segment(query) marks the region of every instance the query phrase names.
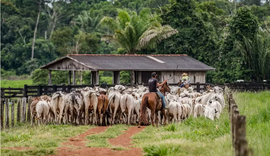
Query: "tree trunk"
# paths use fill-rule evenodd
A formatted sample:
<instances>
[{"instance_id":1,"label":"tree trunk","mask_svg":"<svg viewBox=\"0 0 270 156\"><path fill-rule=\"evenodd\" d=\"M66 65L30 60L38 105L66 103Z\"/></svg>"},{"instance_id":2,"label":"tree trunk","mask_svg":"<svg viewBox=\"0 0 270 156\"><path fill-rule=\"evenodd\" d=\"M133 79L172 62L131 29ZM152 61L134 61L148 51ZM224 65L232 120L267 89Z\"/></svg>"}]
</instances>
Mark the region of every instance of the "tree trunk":
<instances>
[{"instance_id":1,"label":"tree trunk","mask_svg":"<svg viewBox=\"0 0 270 156\"><path fill-rule=\"evenodd\" d=\"M51 39L56 25L57 21L57 15L56 17L55 15L53 24L50 35L50 39Z\"/></svg>"},{"instance_id":2,"label":"tree trunk","mask_svg":"<svg viewBox=\"0 0 270 156\"><path fill-rule=\"evenodd\" d=\"M39 10L36 23L34 34L32 46L32 51L31 60L33 60L34 56L34 49L36 37L36 34L39 21L41 9L41 4L42 0L40 0L39 3Z\"/></svg>"}]
</instances>

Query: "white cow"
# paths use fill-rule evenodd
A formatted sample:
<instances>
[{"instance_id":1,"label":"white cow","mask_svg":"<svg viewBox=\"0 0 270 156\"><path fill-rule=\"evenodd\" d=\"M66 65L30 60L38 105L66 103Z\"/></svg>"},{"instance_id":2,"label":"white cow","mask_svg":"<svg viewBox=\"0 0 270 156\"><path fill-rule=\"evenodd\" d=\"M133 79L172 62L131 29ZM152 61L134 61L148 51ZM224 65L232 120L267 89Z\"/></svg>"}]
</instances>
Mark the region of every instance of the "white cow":
<instances>
[{"instance_id":1,"label":"white cow","mask_svg":"<svg viewBox=\"0 0 270 156\"><path fill-rule=\"evenodd\" d=\"M120 101L120 105L122 116L124 116L126 119L126 113L125 115L126 108L128 112L127 113L127 122L128 126L130 124L131 114L134 108L134 99L132 95L128 94L125 94L121 96Z\"/></svg>"},{"instance_id":2,"label":"white cow","mask_svg":"<svg viewBox=\"0 0 270 156\"><path fill-rule=\"evenodd\" d=\"M64 92L59 91L57 92L56 92L52 95L52 99L51 103L52 105L52 109L55 115L55 122L59 121L57 122L60 124L61 124L61 120L63 115L63 113L65 106L65 98L66 94L62 93ZM57 110L59 110L59 114L58 115Z\"/></svg>"},{"instance_id":3,"label":"white cow","mask_svg":"<svg viewBox=\"0 0 270 156\"><path fill-rule=\"evenodd\" d=\"M37 114L38 125L40 125L41 121L43 123L47 123L49 112L49 105L47 101L41 100L43 101L39 101L36 106L36 110Z\"/></svg>"},{"instance_id":4,"label":"white cow","mask_svg":"<svg viewBox=\"0 0 270 156\"><path fill-rule=\"evenodd\" d=\"M204 114L204 108L202 104L197 103L196 105L195 103L194 112L193 114L195 119L197 117L199 116L203 116Z\"/></svg>"},{"instance_id":5,"label":"white cow","mask_svg":"<svg viewBox=\"0 0 270 156\"><path fill-rule=\"evenodd\" d=\"M118 109L120 105L120 101L121 95L119 92L120 91L118 91L113 88L112 87L109 91L108 99L109 101L108 105L109 109L112 114L112 116L111 125L115 123L115 119L117 112Z\"/></svg>"}]
</instances>

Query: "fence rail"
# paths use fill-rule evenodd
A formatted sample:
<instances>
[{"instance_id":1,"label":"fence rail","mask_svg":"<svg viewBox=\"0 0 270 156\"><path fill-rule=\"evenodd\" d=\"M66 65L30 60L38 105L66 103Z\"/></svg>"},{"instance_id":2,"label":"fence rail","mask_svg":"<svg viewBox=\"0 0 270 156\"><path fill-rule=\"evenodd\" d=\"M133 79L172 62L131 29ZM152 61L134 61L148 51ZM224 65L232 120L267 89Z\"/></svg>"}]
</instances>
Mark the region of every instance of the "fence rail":
<instances>
[{"instance_id":1,"label":"fence rail","mask_svg":"<svg viewBox=\"0 0 270 156\"><path fill-rule=\"evenodd\" d=\"M231 127L232 145L233 145L234 153L235 156L244 156L253 155L252 151L249 147L248 149L248 143L246 139L246 116L240 115L238 108L238 106L235 101L233 97L232 92L229 88L226 87L225 92L226 99L229 105L228 107L230 123Z\"/></svg>"},{"instance_id":2,"label":"fence rail","mask_svg":"<svg viewBox=\"0 0 270 156\"><path fill-rule=\"evenodd\" d=\"M1 98L15 98L15 97L19 98L31 96L36 97L34 96L48 95L52 95L54 92L59 91L63 91L68 93L78 88L91 87L95 87L92 85L43 85L31 86L25 85L24 88L1 88ZM233 90L242 91L255 91L266 90L270 90L270 83L268 82L255 82L257 83L251 82L239 82L237 83L217 84L212 84L212 86L219 86L223 88L226 86ZM205 83L191 83L190 85L193 87L195 91L199 92L203 92L205 89ZM108 87L108 88L113 86L115 85L111 85L103 84L99 86L101 86L104 88ZM170 84L170 86L175 86L178 84ZM133 85L125 85L128 86L135 86Z\"/></svg>"},{"instance_id":3,"label":"fence rail","mask_svg":"<svg viewBox=\"0 0 270 156\"><path fill-rule=\"evenodd\" d=\"M268 82L237 82L233 83L224 84L227 86L231 89L233 90L242 91L257 91L266 90L270 90L270 83Z\"/></svg>"},{"instance_id":4,"label":"fence rail","mask_svg":"<svg viewBox=\"0 0 270 156\"><path fill-rule=\"evenodd\" d=\"M32 97L44 95L52 95L54 92L59 91L67 92L68 93L76 89L76 88L93 87L95 86L91 85L49 85L51 86L45 85L31 86L25 85L24 88L1 88L1 98L20 98L32 96ZM199 92L203 92L205 89L205 83L191 83L191 85L194 89L195 91ZM114 85L100 85L104 88L109 87L107 88L112 87L116 85ZM176 85L178 84L169 84L173 86ZM125 85L128 86L135 86L133 85Z\"/></svg>"}]
</instances>

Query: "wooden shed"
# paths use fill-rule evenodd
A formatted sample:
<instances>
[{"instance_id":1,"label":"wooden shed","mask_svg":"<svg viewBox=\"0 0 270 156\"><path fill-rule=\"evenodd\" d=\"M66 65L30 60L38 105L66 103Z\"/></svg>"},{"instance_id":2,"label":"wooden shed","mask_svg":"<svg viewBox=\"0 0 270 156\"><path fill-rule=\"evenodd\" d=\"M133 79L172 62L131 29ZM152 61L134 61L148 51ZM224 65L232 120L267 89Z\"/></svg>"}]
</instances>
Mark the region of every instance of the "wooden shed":
<instances>
[{"instance_id":1,"label":"wooden shed","mask_svg":"<svg viewBox=\"0 0 270 156\"><path fill-rule=\"evenodd\" d=\"M200 82L201 83L205 83L206 76L206 72L210 70L215 70L215 68L209 66L197 60L190 57L185 54L165 55L135 55L101 54L71 54L66 56L49 63L41 67L41 69L49 69L49 86L51 83L51 70L62 70L69 71L69 83L71 83L71 76L73 72L73 84L75 84L75 75L77 71L91 71L91 82L95 85L99 85L99 71L113 71L113 84L120 84L120 71L131 71L131 84L148 84L148 80L151 76L151 72L157 72L159 81L167 79L169 83L177 83L181 78L184 72L188 74L192 83Z\"/></svg>"}]
</instances>

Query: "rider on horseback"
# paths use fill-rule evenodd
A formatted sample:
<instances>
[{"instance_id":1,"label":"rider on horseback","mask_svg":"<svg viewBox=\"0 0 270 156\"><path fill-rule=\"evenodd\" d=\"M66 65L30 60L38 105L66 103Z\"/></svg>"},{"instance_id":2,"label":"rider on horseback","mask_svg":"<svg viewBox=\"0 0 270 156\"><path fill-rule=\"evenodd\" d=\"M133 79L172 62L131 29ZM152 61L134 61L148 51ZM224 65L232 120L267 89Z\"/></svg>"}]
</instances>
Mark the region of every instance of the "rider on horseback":
<instances>
[{"instance_id":1,"label":"rider on horseback","mask_svg":"<svg viewBox=\"0 0 270 156\"><path fill-rule=\"evenodd\" d=\"M156 72L154 72L151 74L151 78L149 80L149 85L148 83L149 87L149 92L154 92L158 94L161 98L162 100L162 105L164 109L165 107L165 98L163 94L161 92L157 91L157 87L162 86L167 82L167 79L163 82L160 84L156 78L158 75L157 76Z\"/></svg>"}]
</instances>

